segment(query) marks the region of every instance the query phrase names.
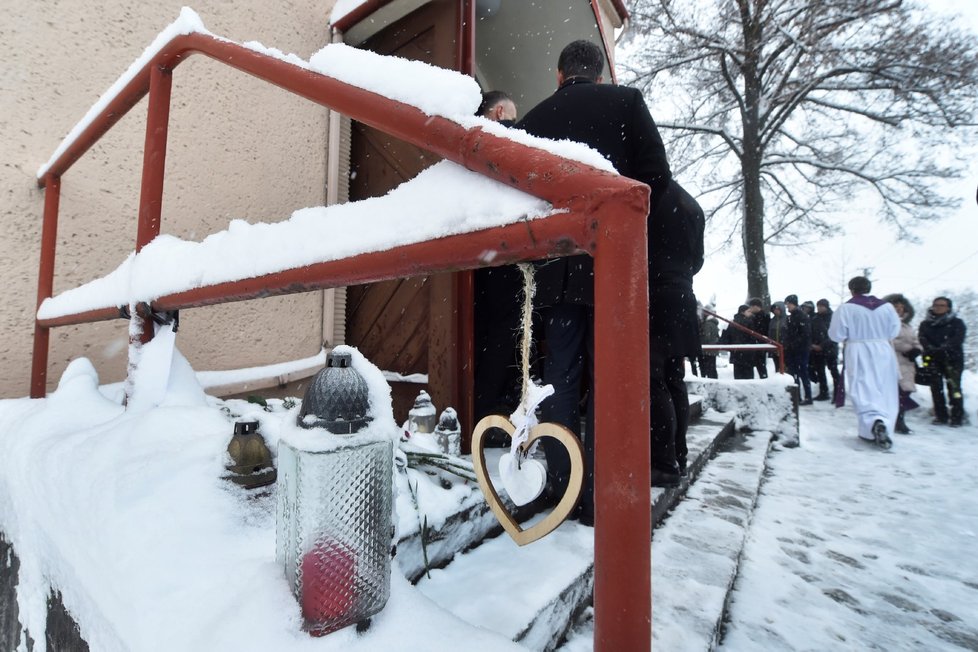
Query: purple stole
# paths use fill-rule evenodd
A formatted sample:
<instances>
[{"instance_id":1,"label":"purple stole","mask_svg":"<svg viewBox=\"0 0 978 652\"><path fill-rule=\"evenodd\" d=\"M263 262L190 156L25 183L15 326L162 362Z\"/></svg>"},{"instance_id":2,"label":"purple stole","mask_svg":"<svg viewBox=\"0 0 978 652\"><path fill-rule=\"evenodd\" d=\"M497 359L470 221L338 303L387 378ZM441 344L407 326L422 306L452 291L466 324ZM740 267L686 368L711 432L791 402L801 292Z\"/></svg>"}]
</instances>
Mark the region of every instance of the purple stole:
<instances>
[{"instance_id":1,"label":"purple stole","mask_svg":"<svg viewBox=\"0 0 978 652\"><path fill-rule=\"evenodd\" d=\"M888 302L871 295L856 295L846 302L867 308L871 310L875 310Z\"/></svg>"}]
</instances>

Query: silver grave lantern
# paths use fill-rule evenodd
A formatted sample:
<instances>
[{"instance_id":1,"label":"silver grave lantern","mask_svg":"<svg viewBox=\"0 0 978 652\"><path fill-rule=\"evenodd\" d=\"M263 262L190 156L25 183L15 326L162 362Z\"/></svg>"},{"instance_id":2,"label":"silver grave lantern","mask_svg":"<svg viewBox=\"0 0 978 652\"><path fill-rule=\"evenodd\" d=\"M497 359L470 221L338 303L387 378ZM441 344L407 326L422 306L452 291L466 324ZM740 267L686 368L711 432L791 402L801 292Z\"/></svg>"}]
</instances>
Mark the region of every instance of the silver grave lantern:
<instances>
[{"instance_id":1,"label":"silver grave lantern","mask_svg":"<svg viewBox=\"0 0 978 652\"><path fill-rule=\"evenodd\" d=\"M370 398L367 383L351 365L351 354L333 352L306 392L292 436L284 432L279 445L279 485L277 519L277 560L282 564L294 595L301 604L306 631L319 637L349 625L364 622L384 607L390 595L392 511L392 442L385 434L373 435L360 432L369 424Z\"/></svg>"}]
</instances>

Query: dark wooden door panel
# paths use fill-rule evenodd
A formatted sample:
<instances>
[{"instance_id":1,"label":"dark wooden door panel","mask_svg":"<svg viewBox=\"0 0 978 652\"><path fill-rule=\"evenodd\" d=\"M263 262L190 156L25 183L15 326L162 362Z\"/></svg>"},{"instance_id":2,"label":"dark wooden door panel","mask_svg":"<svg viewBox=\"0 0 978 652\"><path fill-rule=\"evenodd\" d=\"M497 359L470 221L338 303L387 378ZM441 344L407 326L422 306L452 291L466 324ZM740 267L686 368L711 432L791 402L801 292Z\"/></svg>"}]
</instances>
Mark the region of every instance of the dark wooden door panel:
<instances>
[{"instance_id":1,"label":"dark wooden door panel","mask_svg":"<svg viewBox=\"0 0 978 652\"><path fill-rule=\"evenodd\" d=\"M427 373L429 378L427 389L439 409L452 405L460 409L458 390L458 327L456 287L452 274L423 278L403 279L349 289L347 312L347 340L380 368L404 374ZM358 46L382 54L420 61L457 70L458 0L433 0ZM439 158L426 151L355 122L352 129L350 199L356 200L383 195L437 162ZM416 393L425 386L393 382L395 417L403 421Z\"/></svg>"}]
</instances>

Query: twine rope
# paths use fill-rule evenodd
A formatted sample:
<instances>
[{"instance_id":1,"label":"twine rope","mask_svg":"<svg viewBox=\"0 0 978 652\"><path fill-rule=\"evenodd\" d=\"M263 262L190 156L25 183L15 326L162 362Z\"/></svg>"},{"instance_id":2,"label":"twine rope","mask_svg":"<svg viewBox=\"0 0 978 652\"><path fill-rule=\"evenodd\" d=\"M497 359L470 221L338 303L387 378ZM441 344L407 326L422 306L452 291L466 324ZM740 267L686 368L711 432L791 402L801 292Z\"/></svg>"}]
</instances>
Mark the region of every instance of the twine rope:
<instances>
[{"instance_id":1,"label":"twine rope","mask_svg":"<svg viewBox=\"0 0 978 652\"><path fill-rule=\"evenodd\" d=\"M532 320L533 298L536 290L533 265L529 263L518 263L518 267L523 277L523 305L521 327L522 331L521 354L522 380L520 405L525 411L527 407L529 386L531 382L530 377L530 353L532 338Z\"/></svg>"}]
</instances>

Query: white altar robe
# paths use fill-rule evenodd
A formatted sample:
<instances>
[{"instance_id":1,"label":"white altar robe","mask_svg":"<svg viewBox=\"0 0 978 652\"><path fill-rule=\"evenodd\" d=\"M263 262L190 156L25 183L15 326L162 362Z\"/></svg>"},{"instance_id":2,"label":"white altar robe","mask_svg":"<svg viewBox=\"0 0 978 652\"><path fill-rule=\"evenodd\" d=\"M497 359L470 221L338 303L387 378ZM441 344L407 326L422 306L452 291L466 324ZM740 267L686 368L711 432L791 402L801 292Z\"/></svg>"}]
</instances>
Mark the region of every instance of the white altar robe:
<instances>
[{"instance_id":1,"label":"white altar robe","mask_svg":"<svg viewBox=\"0 0 978 652\"><path fill-rule=\"evenodd\" d=\"M896 357L891 341L900 333L900 320L893 306L887 302L874 310L855 303L848 302L841 305L833 314L828 333L831 339L845 345L844 352L845 386L846 396L851 399L858 416L858 436L873 441L872 426L877 419L882 420L886 425L888 432L892 434L899 409L899 372Z\"/></svg>"}]
</instances>

